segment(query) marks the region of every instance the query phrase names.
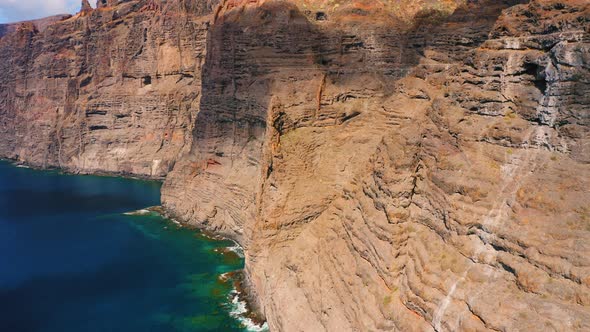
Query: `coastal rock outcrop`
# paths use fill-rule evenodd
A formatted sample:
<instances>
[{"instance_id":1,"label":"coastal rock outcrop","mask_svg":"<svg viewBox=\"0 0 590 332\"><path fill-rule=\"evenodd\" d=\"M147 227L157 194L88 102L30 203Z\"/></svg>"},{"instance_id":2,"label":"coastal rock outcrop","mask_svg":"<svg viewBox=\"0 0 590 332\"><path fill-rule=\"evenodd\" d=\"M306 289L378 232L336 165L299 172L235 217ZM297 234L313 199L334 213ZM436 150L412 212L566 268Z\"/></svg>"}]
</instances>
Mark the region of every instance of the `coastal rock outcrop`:
<instances>
[{"instance_id":1,"label":"coastal rock outcrop","mask_svg":"<svg viewBox=\"0 0 590 332\"><path fill-rule=\"evenodd\" d=\"M342 1L331 7L315 2L234 2L226 2L210 32L207 60L203 69L203 93L191 151L173 170L163 188L164 205L182 218L236 238L246 246L246 267L254 295L273 330L290 331L386 330L419 331L522 330L586 330L590 321L588 278L590 270L586 206L589 200L588 129L588 5L581 2L475 1L464 4L457 2L429 2L413 8L407 2L405 15L372 1Z\"/></svg>"},{"instance_id":2,"label":"coastal rock outcrop","mask_svg":"<svg viewBox=\"0 0 590 332\"><path fill-rule=\"evenodd\" d=\"M0 155L43 167L60 167L79 172L111 172L165 178L162 196L163 206L176 218L238 240L245 248L247 281L255 304L274 331L590 331L590 4L583 0L425 0L421 1L301 0L151 1L128 1L58 21L43 29L30 22L18 25L0 39L0 126Z\"/></svg>"},{"instance_id":3,"label":"coastal rock outcrop","mask_svg":"<svg viewBox=\"0 0 590 332\"><path fill-rule=\"evenodd\" d=\"M81 7L80 12L82 13L92 11L93 9L88 0L82 0L81 3Z\"/></svg>"},{"instance_id":4,"label":"coastal rock outcrop","mask_svg":"<svg viewBox=\"0 0 590 332\"><path fill-rule=\"evenodd\" d=\"M191 131L198 108L200 93L201 68L206 52L205 42L209 24L216 1L168 1L164 6L154 7L147 1L126 1L115 7L83 11L80 15L62 17L54 24L40 26L37 21L14 24L14 31L0 39L0 77L0 155L41 167L59 167L75 172L104 172L156 177L165 176L181 153L190 146L192 139Z\"/></svg>"}]
</instances>

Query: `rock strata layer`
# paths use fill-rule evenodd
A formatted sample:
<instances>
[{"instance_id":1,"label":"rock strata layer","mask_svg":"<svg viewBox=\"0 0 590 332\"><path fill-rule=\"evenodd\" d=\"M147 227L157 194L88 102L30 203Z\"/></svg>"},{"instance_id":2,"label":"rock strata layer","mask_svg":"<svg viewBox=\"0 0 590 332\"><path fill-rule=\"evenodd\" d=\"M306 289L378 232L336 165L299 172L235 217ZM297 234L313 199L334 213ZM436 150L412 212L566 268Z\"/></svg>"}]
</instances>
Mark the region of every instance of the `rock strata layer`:
<instances>
[{"instance_id":1,"label":"rock strata layer","mask_svg":"<svg viewBox=\"0 0 590 332\"><path fill-rule=\"evenodd\" d=\"M584 0L428 1L292 0L150 1L113 3L40 28L32 22L11 26L0 40L0 155L43 167L60 167L79 172L110 172L166 178L162 198L164 207L179 219L234 238L245 247L247 279L257 304L273 331L586 331L590 329L590 4Z\"/></svg>"},{"instance_id":2,"label":"rock strata layer","mask_svg":"<svg viewBox=\"0 0 590 332\"><path fill-rule=\"evenodd\" d=\"M0 155L41 167L60 167L76 172L106 172L158 177L163 177L171 170L181 153L190 148L192 140L191 130L194 125L201 93L201 68L206 52L206 35L216 1L166 1L165 5L153 6L153 1L127 1L118 5L93 10L85 8L80 14L73 17L61 17L61 21L42 28L35 21L12 25L14 31L0 40L0 133Z\"/></svg>"}]
</instances>

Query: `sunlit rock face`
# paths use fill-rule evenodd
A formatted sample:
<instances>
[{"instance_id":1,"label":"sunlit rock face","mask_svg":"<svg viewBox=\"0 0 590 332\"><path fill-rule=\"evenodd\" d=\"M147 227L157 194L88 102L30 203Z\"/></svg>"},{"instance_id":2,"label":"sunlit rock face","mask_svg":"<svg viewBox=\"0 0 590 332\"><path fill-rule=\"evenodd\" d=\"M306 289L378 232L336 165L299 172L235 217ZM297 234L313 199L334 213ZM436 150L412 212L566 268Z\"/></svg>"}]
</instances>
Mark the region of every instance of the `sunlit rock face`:
<instances>
[{"instance_id":1,"label":"sunlit rock face","mask_svg":"<svg viewBox=\"0 0 590 332\"><path fill-rule=\"evenodd\" d=\"M590 5L585 1L294 1L132 1L77 16L40 29L28 23L0 39L1 64L0 154L42 166L59 166L84 172L105 171L166 177L162 199L167 210L182 220L233 237L245 246L247 275L255 301L273 331L518 331L581 331L590 330L590 153L589 149L590 79Z\"/></svg>"},{"instance_id":2,"label":"sunlit rock face","mask_svg":"<svg viewBox=\"0 0 590 332\"><path fill-rule=\"evenodd\" d=\"M165 176L184 149L188 149L192 140L191 132L198 109L200 95L201 67L205 57L208 26L216 1L169 1L156 7L152 1L122 1L120 5L97 10L87 9L71 18L66 17L53 24L40 26L37 21L13 25L15 31L0 40L1 67L0 116L0 154L41 167L60 167L79 172L109 172L158 177Z\"/></svg>"},{"instance_id":3,"label":"sunlit rock face","mask_svg":"<svg viewBox=\"0 0 590 332\"><path fill-rule=\"evenodd\" d=\"M399 1L405 15L372 2L338 2L329 8L324 2L227 2L218 14L209 36L208 54L203 71L203 91L191 152L173 169L164 188L164 204L185 219L238 238L247 246L247 269L260 306L274 331L369 330L427 331L490 330L583 330L589 325L587 213L588 161L588 46L587 5L581 2L510 2L430 3L428 8L410 8Z\"/></svg>"}]
</instances>

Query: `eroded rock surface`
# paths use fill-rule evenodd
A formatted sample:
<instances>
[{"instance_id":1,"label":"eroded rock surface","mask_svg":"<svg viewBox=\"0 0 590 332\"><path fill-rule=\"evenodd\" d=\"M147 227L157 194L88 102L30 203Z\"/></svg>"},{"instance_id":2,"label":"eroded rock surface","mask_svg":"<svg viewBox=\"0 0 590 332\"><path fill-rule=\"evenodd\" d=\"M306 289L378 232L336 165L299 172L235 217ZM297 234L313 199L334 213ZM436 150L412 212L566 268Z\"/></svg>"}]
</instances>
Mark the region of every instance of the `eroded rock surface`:
<instances>
[{"instance_id":1,"label":"eroded rock surface","mask_svg":"<svg viewBox=\"0 0 590 332\"><path fill-rule=\"evenodd\" d=\"M414 1L225 0L221 1L131 1L94 10L48 26L43 32L26 23L0 39L0 57L12 61L1 66L0 154L43 166L58 166L83 171L110 171L166 177L162 200L169 212L186 221L235 238L245 246L247 276L257 304L274 331L587 331L590 327L590 7L586 0Z\"/></svg>"},{"instance_id":2,"label":"eroded rock surface","mask_svg":"<svg viewBox=\"0 0 590 332\"><path fill-rule=\"evenodd\" d=\"M380 330L420 331L497 330L507 331L584 330L590 327L588 187L590 174L588 144L589 85L588 58L588 5L582 2L479 1L464 5L450 4L450 11L434 6L410 12L411 20L368 2L341 2L336 9L304 6L297 2L227 3L210 33L208 57L204 68L203 95L191 152L172 172L164 188L164 204L186 219L239 238L246 245L248 275L260 305L273 330L297 331Z\"/></svg>"},{"instance_id":3,"label":"eroded rock surface","mask_svg":"<svg viewBox=\"0 0 590 332\"><path fill-rule=\"evenodd\" d=\"M192 140L191 133L200 98L201 68L206 52L206 35L216 1L168 1L163 4L152 1L124 1L119 5L94 10L86 8L78 15L40 29L34 21L18 24L14 32L0 39L0 85L0 155L43 167L59 167L81 172L107 172L159 177L166 175L184 149L188 149Z\"/></svg>"}]
</instances>

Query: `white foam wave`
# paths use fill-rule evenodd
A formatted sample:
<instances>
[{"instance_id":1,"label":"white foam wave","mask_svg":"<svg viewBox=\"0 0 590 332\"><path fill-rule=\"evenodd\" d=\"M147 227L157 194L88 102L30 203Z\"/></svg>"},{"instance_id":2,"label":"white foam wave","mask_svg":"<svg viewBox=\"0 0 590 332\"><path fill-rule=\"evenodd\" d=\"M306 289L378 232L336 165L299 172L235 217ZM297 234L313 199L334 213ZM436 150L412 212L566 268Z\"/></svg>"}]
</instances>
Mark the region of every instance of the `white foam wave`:
<instances>
[{"instance_id":1,"label":"white foam wave","mask_svg":"<svg viewBox=\"0 0 590 332\"><path fill-rule=\"evenodd\" d=\"M247 331L256 332L268 332L269 330L268 324L266 322L261 325L256 324L253 320L244 316L248 312L246 302L240 300L239 293L234 289L230 294L230 306L231 304L230 316L236 319L245 327Z\"/></svg>"},{"instance_id":2,"label":"white foam wave","mask_svg":"<svg viewBox=\"0 0 590 332\"><path fill-rule=\"evenodd\" d=\"M243 249L237 242L233 241L234 245L230 247L227 247L227 249L237 254L240 258L245 258Z\"/></svg>"},{"instance_id":3,"label":"white foam wave","mask_svg":"<svg viewBox=\"0 0 590 332\"><path fill-rule=\"evenodd\" d=\"M146 209L142 209L134 211L124 213L124 215L129 215L140 216L147 215L151 214L151 211Z\"/></svg>"}]
</instances>

